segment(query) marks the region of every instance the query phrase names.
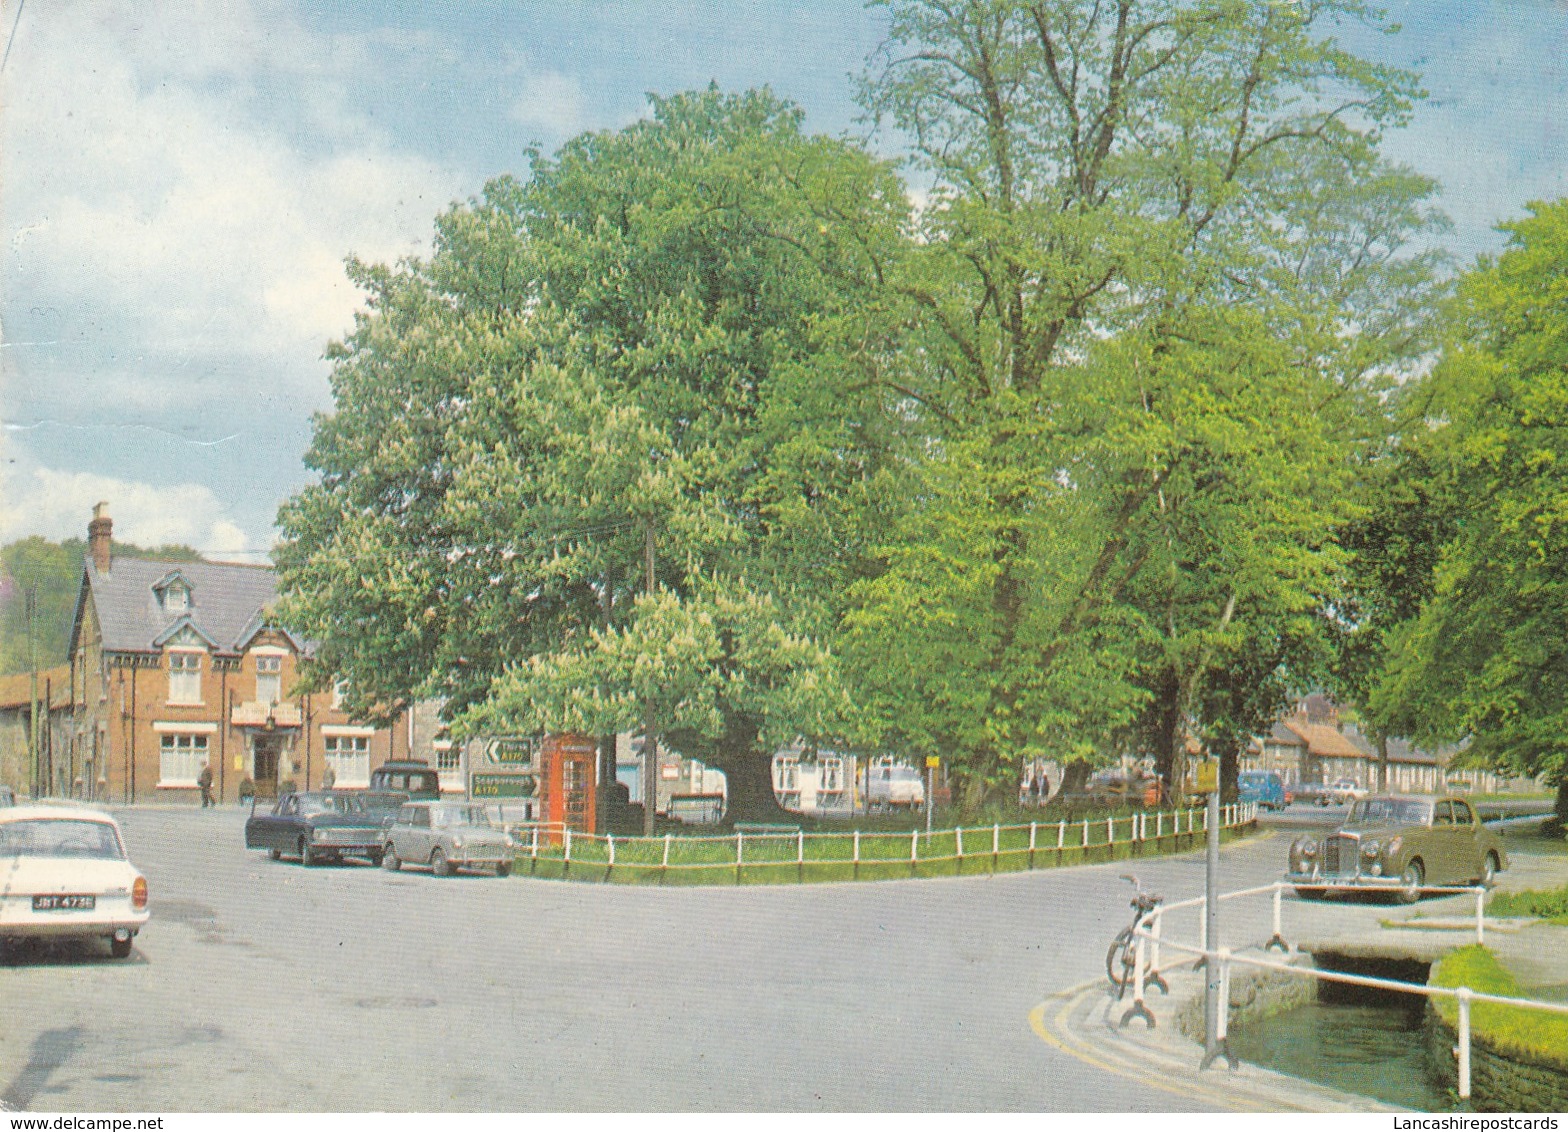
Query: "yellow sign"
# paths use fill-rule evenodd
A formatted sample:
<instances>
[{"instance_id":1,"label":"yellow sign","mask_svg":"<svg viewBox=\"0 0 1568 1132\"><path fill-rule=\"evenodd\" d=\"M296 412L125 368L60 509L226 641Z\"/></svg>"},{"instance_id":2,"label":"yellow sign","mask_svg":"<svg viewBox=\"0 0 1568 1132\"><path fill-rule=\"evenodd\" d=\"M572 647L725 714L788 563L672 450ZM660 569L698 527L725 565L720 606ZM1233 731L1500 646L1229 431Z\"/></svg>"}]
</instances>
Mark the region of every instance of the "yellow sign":
<instances>
[{"instance_id":1,"label":"yellow sign","mask_svg":"<svg viewBox=\"0 0 1568 1132\"><path fill-rule=\"evenodd\" d=\"M935 769L939 767L940 763L940 758L937 756L927 756L925 762L926 767L929 769Z\"/></svg>"},{"instance_id":2,"label":"yellow sign","mask_svg":"<svg viewBox=\"0 0 1568 1132\"><path fill-rule=\"evenodd\" d=\"M1212 793L1219 791L1219 764L1217 760L1211 759L1205 759L1194 764L1194 793Z\"/></svg>"},{"instance_id":3,"label":"yellow sign","mask_svg":"<svg viewBox=\"0 0 1568 1132\"><path fill-rule=\"evenodd\" d=\"M238 772L244 770L244 759L243 755L235 755L233 762L233 769Z\"/></svg>"}]
</instances>

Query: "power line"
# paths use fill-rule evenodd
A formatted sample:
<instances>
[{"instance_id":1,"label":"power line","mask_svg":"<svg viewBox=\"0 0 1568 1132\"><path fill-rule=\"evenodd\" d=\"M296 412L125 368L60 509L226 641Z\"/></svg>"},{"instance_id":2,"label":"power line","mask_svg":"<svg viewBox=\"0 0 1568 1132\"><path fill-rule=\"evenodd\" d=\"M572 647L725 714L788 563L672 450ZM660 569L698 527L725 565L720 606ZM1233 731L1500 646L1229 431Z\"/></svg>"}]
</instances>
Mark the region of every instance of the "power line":
<instances>
[{"instance_id":1,"label":"power line","mask_svg":"<svg viewBox=\"0 0 1568 1132\"><path fill-rule=\"evenodd\" d=\"M6 48L3 59L0 59L0 72L3 72L8 61L12 46L25 2L25 0L19 0L16 14Z\"/></svg>"}]
</instances>

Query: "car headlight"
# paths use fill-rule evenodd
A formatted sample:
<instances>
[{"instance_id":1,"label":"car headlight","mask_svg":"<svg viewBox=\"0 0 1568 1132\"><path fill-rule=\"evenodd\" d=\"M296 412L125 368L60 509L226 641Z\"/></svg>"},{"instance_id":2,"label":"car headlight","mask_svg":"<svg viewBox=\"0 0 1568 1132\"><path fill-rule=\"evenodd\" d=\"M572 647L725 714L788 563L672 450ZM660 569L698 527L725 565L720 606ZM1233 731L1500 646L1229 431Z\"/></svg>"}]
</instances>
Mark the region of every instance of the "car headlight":
<instances>
[{"instance_id":1,"label":"car headlight","mask_svg":"<svg viewBox=\"0 0 1568 1132\"><path fill-rule=\"evenodd\" d=\"M1297 840L1292 847L1292 852L1302 857L1309 858L1317 855L1318 847L1315 839L1303 837Z\"/></svg>"},{"instance_id":2,"label":"car headlight","mask_svg":"<svg viewBox=\"0 0 1568 1132\"><path fill-rule=\"evenodd\" d=\"M452 842L454 849L459 849L463 848L465 841L464 837L458 836L459 837L454 837Z\"/></svg>"},{"instance_id":3,"label":"car headlight","mask_svg":"<svg viewBox=\"0 0 1568 1132\"><path fill-rule=\"evenodd\" d=\"M1363 857L1375 857L1380 853L1382 846L1379 840L1374 838L1368 840L1363 843L1361 852Z\"/></svg>"},{"instance_id":4,"label":"car headlight","mask_svg":"<svg viewBox=\"0 0 1568 1132\"><path fill-rule=\"evenodd\" d=\"M328 831L324 829L319 828L312 830L312 835L313 839L319 841L326 840L328 836Z\"/></svg>"}]
</instances>

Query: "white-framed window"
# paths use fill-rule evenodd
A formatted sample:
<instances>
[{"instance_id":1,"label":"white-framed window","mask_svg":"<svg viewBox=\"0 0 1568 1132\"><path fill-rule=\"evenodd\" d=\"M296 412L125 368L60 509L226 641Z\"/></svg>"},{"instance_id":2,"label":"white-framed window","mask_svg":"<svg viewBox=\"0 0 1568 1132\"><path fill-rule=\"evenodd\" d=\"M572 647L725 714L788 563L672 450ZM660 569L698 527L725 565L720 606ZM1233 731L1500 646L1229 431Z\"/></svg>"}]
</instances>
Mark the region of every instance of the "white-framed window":
<instances>
[{"instance_id":1,"label":"white-framed window","mask_svg":"<svg viewBox=\"0 0 1568 1132\"><path fill-rule=\"evenodd\" d=\"M774 760L774 788L777 793L793 793L799 790L798 779L798 761L793 758L779 757Z\"/></svg>"},{"instance_id":2,"label":"white-framed window","mask_svg":"<svg viewBox=\"0 0 1568 1132\"><path fill-rule=\"evenodd\" d=\"M209 739L208 734L185 732L163 732L160 737L160 786L195 786L203 764L208 759Z\"/></svg>"},{"instance_id":3,"label":"white-framed window","mask_svg":"<svg viewBox=\"0 0 1568 1132\"><path fill-rule=\"evenodd\" d=\"M201 693L201 667L202 653L190 651L169 651L167 655L168 661L169 683L167 703L173 704L198 705L202 702Z\"/></svg>"},{"instance_id":4,"label":"white-framed window","mask_svg":"<svg viewBox=\"0 0 1568 1132\"><path fill-rule=\"evenodd\" d=\"M843 762L841 758L835 757L821 759L820 782L820 790L824 792L842 792L844 788L843 769Z\"/></svg>"},{"instance_id":5,"label":"white-framed window","mask_svg":"<svg viewBox=\"0 0 1568 1132\"><path fill-rule=\"evenodd\" d=\"M334 772L334 785L338 788L362 788L368 786L370 769L369 762L369 734L326 733L324 737L324 747L325 759Z\"/></svg>"},{"instance_id":6,"label":"white-framed window","mask_svg":"<svg viewBox=\"0 0 1568 1132\"><path fill-rule=\"evenodd\" d=\"M262 703L275 704L281 701L281 681L282 655L277 653L258 653L254 657L256 669L256 700Z\"/></svg>"}]
</instances>

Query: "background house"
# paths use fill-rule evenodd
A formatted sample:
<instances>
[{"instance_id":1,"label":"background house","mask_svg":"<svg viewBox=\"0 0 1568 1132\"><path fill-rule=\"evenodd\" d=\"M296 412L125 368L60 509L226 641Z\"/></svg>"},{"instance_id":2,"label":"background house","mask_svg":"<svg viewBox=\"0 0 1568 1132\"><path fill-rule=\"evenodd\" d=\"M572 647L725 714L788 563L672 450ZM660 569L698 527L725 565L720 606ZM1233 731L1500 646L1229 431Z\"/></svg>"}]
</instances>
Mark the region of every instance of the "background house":
<instances>
[{"instance_id":1,"label":"background house","mask_svg":"<svg viewBox=\"0 0 1568 1132\"><path fill-rule=\"evenodd\" d=\"M332 693L305 695L296 690L297 667L308 651L306 643L270 617L278 595L271 568L197 561L173 562L111 557L112 522L101 503L94 510L71 635L67 689L71 718L54 761L80 796L123 802L198 798L197 778L204 762L210 764L218 798L236 800L246 784L264 798L290 783L301 789L318 788L329 764L340 787L365 786L372 768L392 758L408 758L418 734L416 718L405 711L390 726L378 728L350 719ZM434 751L435 728L426 740Z\"/></svg>"},{"instance_id":2,"label":"background house","mask_svg":"<svg viewBox=\"0 0 1568 1132\"><path fill-rule=\"evenodd\" d=\"M41 796L52 793L64 793L70 784L65 766L56 767L56 754L67 750L70 713L69 668L62 666L38 671L36 675L36 701L34 697L34 674L26 673L0 677L0 783L12 787L19 795ZM31 746L31 729L35 703L40 714L38 734L38 757L35 763Z\"/></svg>"}]
</instances>

